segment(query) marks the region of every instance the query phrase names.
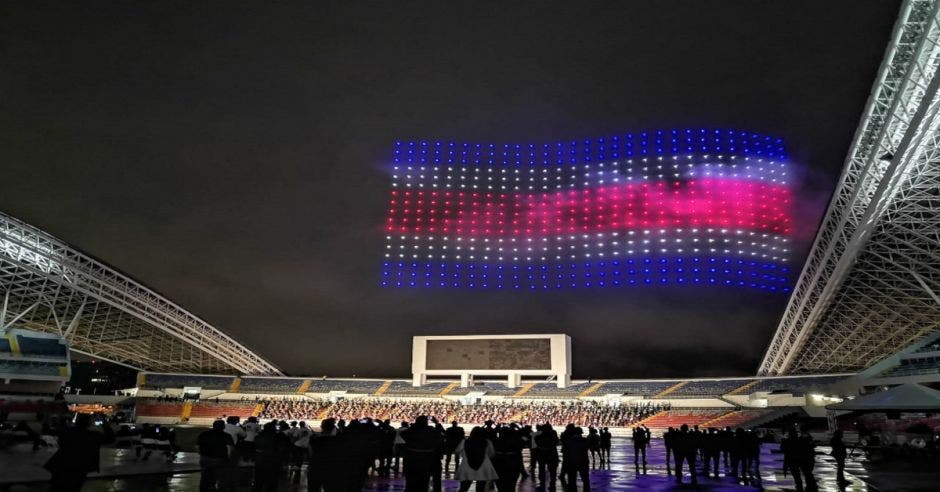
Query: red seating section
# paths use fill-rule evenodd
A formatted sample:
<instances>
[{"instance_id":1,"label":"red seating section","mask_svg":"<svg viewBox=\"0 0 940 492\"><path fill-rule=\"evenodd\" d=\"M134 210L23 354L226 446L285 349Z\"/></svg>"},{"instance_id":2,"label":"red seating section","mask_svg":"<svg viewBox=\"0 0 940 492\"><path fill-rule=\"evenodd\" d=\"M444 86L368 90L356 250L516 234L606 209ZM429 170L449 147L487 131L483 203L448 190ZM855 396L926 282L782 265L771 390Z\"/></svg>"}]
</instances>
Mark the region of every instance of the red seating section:
<instances>
[{"instance_id":1,"label":"red seating section","mask_svg":"<svg viewBox=\"0 0 940 492\"><path fill-rule=\"evenodd\" d=\"M708 427L720 428L729 427L733 429L738 427L747 428L749 422L769 414L772 410L743 410L728 413L708 423Z\"/></svg>"},{"instance_id":2,"label":"red seating section","mask_svg":"<svg viewBox=\"0 0 940 492\"><path fill-rule=\"evenodd\" d=\"M159 417L179 417L182 412L182 404L178 403L139 402L136 407L136 416Z\"/></svg>"},{"instance_id":3,"label":"red seating section","mask_svg":"<svg viewBox=\"0 0 940 492\"><path fill-rule=\"evenodd\" d=\"M645 425L651 429L658 430L664 430L670 427L677 428L684 424L691 426L700 425L720 417L729 412L726 410L669 410L658 413L642 422Z\"/></svg>"},{"instance_id":4,"label":"red seating section","mask_svg":"<svg viewBox=\"0 0 940 492\"><path fill-rule=\"evenodd\" d=\"M241 403L237 402L229 403L194 403L190 414L190 418L219 418L223 416L238 416L242 418L246 418L252 415L256 407L255 403Z\"/></svg>"},{"instance_id":5,"label":"red seating section","mask_svg":"<svg viewBox=\"0 0 940 492\"><path fill-rule=\"evenodd\" d=\"M33 414L38 413L51 414L64 412L67 410L65 401L54 401L44 400L40 401L22 400L0 400L0 410L12 413L29 413Z\"/></svg>"}]
</instances>

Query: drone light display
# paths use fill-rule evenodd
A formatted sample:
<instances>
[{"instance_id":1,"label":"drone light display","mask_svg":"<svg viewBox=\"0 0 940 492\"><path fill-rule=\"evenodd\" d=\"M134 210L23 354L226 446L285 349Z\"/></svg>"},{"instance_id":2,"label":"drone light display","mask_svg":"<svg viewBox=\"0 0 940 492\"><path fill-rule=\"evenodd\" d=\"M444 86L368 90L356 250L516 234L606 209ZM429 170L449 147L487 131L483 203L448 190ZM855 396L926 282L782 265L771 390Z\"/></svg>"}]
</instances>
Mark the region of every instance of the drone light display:
<instances>
[{"instance_id":1,"label":"drone light display","mask_svg":"<svg viewBox=\"0 0 940 492\"><path fill-rule=\"evenodd\" d=\"M391 184L384 230L386 241L381 282L384 287L543 290L670 284L734 286L789 292L789 239L792 229L792 193L789 185L783 140L738 130L683 129L653 131L598 139L538 144L494 144L416 141L395 143Z\"/></svg>"}]
</instances>

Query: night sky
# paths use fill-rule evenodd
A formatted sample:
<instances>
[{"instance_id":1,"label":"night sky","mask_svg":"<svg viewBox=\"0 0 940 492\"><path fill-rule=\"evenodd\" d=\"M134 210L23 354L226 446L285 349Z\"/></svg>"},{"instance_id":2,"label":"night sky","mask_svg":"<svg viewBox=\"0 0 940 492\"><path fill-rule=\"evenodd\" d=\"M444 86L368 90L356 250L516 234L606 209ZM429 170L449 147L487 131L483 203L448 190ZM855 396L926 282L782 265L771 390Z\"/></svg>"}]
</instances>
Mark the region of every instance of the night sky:
<instances>
[{"instance_id":1,"label":"night sky","mask_svg":"<svg viewBox=\"0 0 940 492\"><path fill-rule=\"evenodd\" d=\"M573 338L575 378L753 375L786 303L787 295L754 290L683 286L529 293L379 288L390 158L395 140L414 139L523 143L592 138L660 128L738 128L784 138L799 177L798 238L793 264L797 272L834 186L894 23L897 1L710 1L590 3L418 2L371 4L300 2L234 7L230 2L122 2L75 5L35 2L0 4L0 210L42 228L148 285L253 348L291 375L409 376L411 336L420 334L567 333Z\"/></svg>"}]
</instances>

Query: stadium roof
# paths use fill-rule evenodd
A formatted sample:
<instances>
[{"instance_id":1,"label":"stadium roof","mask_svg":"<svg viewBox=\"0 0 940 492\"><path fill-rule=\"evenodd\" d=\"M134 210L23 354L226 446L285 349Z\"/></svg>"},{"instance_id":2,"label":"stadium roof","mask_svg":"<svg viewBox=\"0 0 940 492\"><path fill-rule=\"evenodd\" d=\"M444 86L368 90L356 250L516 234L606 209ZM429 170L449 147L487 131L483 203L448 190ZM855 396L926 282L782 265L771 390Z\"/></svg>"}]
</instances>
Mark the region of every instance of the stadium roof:
<instances>
[{"instance_id":1,"label":"stadium roof","mask_svg":"<svg viewBox=\"0 0 940 492\"><path fill-rule=\"evenodd\" d=\"M201 319L152 290L43 231L0 213L0 335L14 326L59 334L68 339L71 350L141 369L163 371L235 374L281 374L278 368Z\"/></svg>"},{"instance_id":2,"label":"stadium roof","mask_svg":"<svg viewBox=\"0 0 940 492\"><path fill-rule=\"evenodd\" d=\"M940 324L940 134L937 129L940 124L940 78L935 77L940 60L940 1L911 0L904 2L890 42L844 166L843 172L789 303L759 369L761 374L768 375L854 371L866 368L937 329Z\"/></svg>"}]
</instances>

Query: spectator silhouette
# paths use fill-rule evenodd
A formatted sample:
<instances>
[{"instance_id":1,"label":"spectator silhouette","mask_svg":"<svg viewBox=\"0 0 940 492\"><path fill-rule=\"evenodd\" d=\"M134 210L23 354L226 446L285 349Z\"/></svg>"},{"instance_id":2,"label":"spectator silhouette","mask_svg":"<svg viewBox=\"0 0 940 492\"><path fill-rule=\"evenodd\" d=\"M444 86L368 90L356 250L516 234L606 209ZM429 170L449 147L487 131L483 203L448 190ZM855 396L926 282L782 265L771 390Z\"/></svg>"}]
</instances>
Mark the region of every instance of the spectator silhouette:
<instances>
[{"instance_id":1,"label":"spectator silhouette","mask_svg":"<svg viewBox=\"0 0 940 492\"><path fill-rule=\"evenodd\" d=\"M76 418L75 425L63 433L59 438L59 448L43 466L52 474L50 490L56 492L79 491L86 479L89 472L99 471L101 445L113 441L113 436L110 426L104 425L101 432L92 431L89 427L91 422L90 416L86 414L79 414Z\"/></svg>"},{"instance_id":2,"label":"spectator silhouette","mask_svg":"<svg viewBox=\"0 0 940 492\"><path fill-rule=\"evenodd\" d=\"M232 485L231 477L232 471L231 458L235 443L229 434L225 432L225 422L221 420L215 420L212 429L200 434L197 439L197 443L199 450L202 473L200 481L200 491L204 492L218 489L224 491L230 490Z\"/></svg>"},{"instance_id":3,"label":"spectator silhouette","mask_svg":"<svg viewBox=\"0 0 940 492\"><path fill-rule=\"evenodd\" d=\"M697 484L696 467L696 455L698 446L696 434L690 430L688 424L683 424L675 435L675 449L676 483L682 483L682 471L683 463L687 463L691 478L691 484Z\"/></svg>"},{"instance_id":4,"label":"spectator silhouette","mask_svg":"<svg viewBox=\"0 0 940 492\"><path fill-rule=\"evenodd\" d=\"M404 459L404 472L406 483L406 492L427 492L432 473L435 468L434 460L439 459L443 443L443 437L439 432L429 425L427 416L418 416L413 425L406 430L402 431L401 436L404 442L402 446L402 455Z\"/></svg>"},{"instance_id":5,"label":"spectator silhouette","mask_svg":"<svg viewBox=\"0 0 940 492\"><path fill-rule=\"evenodd\" d=\"M275 492L278 487L278 479L282 463L288 460L291 442L285 435L277 432L277 422L268 422L262 428L261 432L254 437L255 479L253 487L253 492Z\"/></svg>"},{"instance_id":6,"label":"spectator silhouette","mask_svg":"<svg viewBox=\"0 0 940 492\"><path fill-rule=\"evenodd\" d=\"M492 460L495 455L495 450L493 444L487 437L487 431L480 427L475 427L471 432L469 437L458 445L456 451L459 456L459 465L457 469L456 477L460 482L460 492L466 492L475 481L477 492L484 492L487 482L498 479L498 475L493 465Z\"/></svg>"},{"instance_id":7,"label":"spectator silhouette","mask_svg":"<svg viewBox=\"0 0 940 492\"><path fill-rule=\"evenodd\" d=\"M465 431L458 425L457 421L452 421L450 427L445 430L445 443L444 447L445 461L444 470L445 472L449 471L451 458L455 453L457 446L465 439ZM459 465L459 456L455 456L454 469L456 470Z\"/></svg>"},{"instance_id":8,"label":"spectator silhouette","mask_svg":"<svg viewBox=\"0 0 940 492\"><path fill-rule=\"evenodd\" d=\"M574 427L570 434L562 441L563 468L565 475L565 490L571 492L577 492L577 478L580 476L582 483L582 490L586 492L590 491L589 460L589 446L588 441L583 435L582 429L578 427Z\"/></svg>"},{"instance_id":9,"label":"spectator silhouette","mask_svg":"<svg viewBox=\"0 0 940 492\"><path fill-rule=\"evenodd\" d=\"M843 488L850 483L845 477L844 473L845 465L845 461L847 457L847 450L846 445L843 440L843 430L836 430L830 440L831 451L831 455L836 462L837 479L837 483L840 488Z\"/></svg>"},{"instance_id":10,"label":"spectator silhouette","mask_svg":"<svg viewBox=\"0 0 940 492\"><path fill-rule=\"evenodd\" d=\"M538 490L543 491L548 485L551 490L555 489L556 483L557 471L559 460L558 452L559 438L557 433L550 424L546 423L538 427L538 431L533 438L535 446L533 455L538 464L538 473L539 483ZM550 481L546 484L546 478Z\"/></svg>"}]
</instances>

